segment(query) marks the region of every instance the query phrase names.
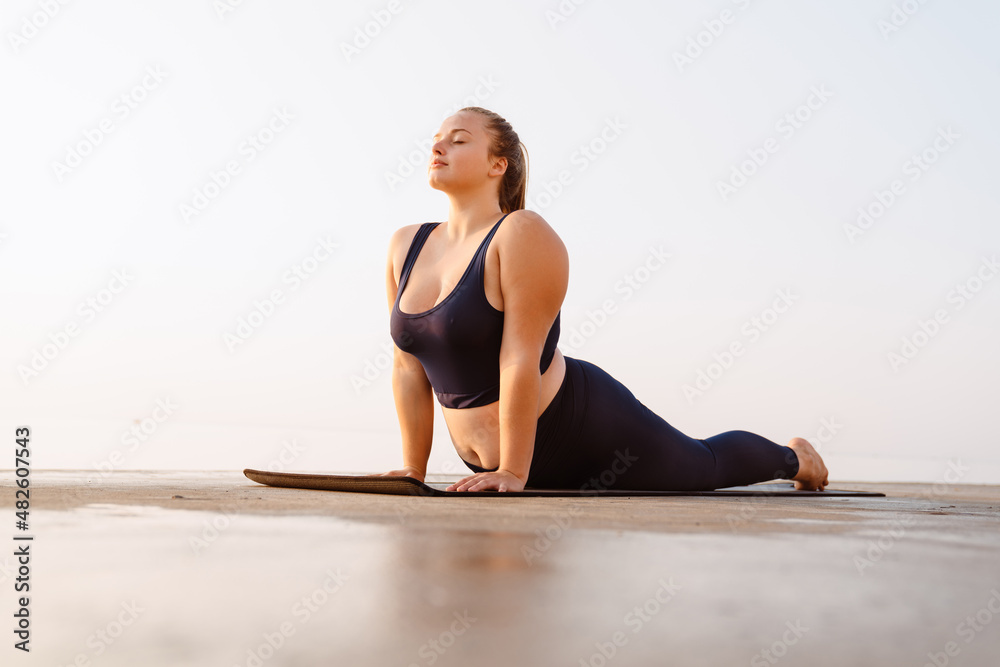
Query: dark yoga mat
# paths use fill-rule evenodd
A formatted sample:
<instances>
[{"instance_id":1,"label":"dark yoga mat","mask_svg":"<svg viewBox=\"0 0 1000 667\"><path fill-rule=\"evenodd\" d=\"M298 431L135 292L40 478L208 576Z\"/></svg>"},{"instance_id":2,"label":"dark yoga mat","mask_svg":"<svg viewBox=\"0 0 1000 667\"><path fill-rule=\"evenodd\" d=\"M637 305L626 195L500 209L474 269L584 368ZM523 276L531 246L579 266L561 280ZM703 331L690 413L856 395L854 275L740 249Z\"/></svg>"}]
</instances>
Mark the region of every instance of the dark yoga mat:
<instances>
[{"instance_id":1,"label":"dark yoga mat","mask_svg":"<svg viewBox=\"0 0 1000 667\"><path fill-rule=\"evenodd\" d=\"M411 477L367 475L342 475L261 471L247 468L243 471L246 477L261 484L278 487L348 492L375 493L399 495L442 496L455 497L502 496L766 496L789 497L837 497L842 496L885 497L884 493L876 492L827 489L823 491L796 491L792 482L772 482L707 491L668 491L572 489L527 489L520 491L499 492L495 490L481 491L444 491L452 482L421 482Z\"/></svg>"}]
</instances>

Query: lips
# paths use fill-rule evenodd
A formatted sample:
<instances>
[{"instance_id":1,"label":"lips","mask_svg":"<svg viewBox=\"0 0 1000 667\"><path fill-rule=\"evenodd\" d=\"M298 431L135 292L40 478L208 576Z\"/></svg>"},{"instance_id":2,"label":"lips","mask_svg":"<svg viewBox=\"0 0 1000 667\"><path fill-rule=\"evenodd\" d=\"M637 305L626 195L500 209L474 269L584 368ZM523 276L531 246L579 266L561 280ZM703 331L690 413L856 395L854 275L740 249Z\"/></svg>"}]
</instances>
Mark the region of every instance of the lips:
<instances>
[{"instance_id":1,"label":"lips","mask_svg":"<svg viewBox=\"0 0 1000 667\"><path fill-rule=\"evenodd\" d=\"M444 166L448 163L445 163L440 161L436 161L431 164L431 166L432 168L436 166Z\"/></svg>"}]
</instances>

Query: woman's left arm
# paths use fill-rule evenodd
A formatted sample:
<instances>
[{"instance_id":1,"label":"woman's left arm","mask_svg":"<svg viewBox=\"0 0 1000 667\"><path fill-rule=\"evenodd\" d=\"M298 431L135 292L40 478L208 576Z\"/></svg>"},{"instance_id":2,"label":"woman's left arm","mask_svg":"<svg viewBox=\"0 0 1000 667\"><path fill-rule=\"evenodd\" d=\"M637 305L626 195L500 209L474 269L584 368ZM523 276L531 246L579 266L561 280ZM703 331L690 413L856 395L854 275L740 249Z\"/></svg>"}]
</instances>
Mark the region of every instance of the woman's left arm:
<instances>
[{"instance_id":1,"label":"woman's left arm","mask_svg":"<svg viewBox=\"0 0 1000 667\"><path fill-rule=\"evenodd\" d=\"M533 454L541 385L540 360L546 339L567 292L569 271L568 254L562 240L540 215L532 211L522 210L511 214L507 222L511 224L498 247L501 291L503 296L504 322L499 362L500 378L499 421L500 470L507 471L526 483Z\"/></svg>"},{"instance_id":2,"label":"woman's left arm","mask_svg":"<svg viewBox=\"0 0 1000 667\"><path fill-rule=\"evenodd\" d=\"M478 491L493 489L500 491L521 491L526 483L533 454L541 385L540 360L545 341L563 302L568 286L568 253L560 238L541 216L531 211L520 210L510 214L502 228L505 232L494 237L500 261L500 283L503 299L504 319L499 364L500 375L499 430L500 464L496 471L473 474L450 486L445 490Z\"/></svg>"}]
</instances>

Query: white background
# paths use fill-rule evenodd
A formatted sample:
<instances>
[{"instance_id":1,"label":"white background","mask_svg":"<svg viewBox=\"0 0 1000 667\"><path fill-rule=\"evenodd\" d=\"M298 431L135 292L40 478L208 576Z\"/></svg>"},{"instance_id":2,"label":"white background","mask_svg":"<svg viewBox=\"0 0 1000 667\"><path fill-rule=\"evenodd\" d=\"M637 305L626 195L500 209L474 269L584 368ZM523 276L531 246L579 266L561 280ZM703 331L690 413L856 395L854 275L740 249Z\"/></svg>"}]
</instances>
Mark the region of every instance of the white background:
<instances>
[{"instance_id":1,"label":"white background","mask_svg":"<svg viewBox=\"0 0 1000 667\"><path fill-rule=\"evenodd\" d=\"M801 435L820 447L836 480L947 480L1000 483L996 428L1000 283L984 260L997 259L1000 54L995 37L1000 6L991 2L730 2L399 2L335 3L246 1L227 12L222 3L5 2L0 19L0 134L0 443L24 423L33 427L33 465L38 468L221 469L268 467L310 471L379 472L402 464L388 365L391 354L384 276L388 238L400 226L447 217L447 198L426 183L426 142L447 115L465 104L485 106L509 119L530 151L529 201L561 235L570 253L570 284L561 317L563 354L593 361L626 384L642 402L693 438L744 428L781 443ZM232 351L224 337L277 289L284 300ZM438 411L430 471L464 472ZM896 180L900 194L852 241L845 229ZM793 304L752 341L744 327L768 310L781 289L794 295ZM701 396L684 396L701 371L715 376ZM718 187L742 167L749 177L725 197ZM735 341L744 349L726 368L711 365ZM333 254L310 265L319 238L339 245ZM210 184L231 160L241 168L222 188ZM671 254L664 266L646 272L651 247ZM904 337L920 347L894 368L889 353L902 354ZM315 269L298 285L284 278L302 265ZM939 310L945 319L927 336L920 327ZM276 133L268 128L277 110L292 119ZM934 162L914 172L912 158L925 152ZM249 159L249 137L270 140ZM197 191L213 195L192 216ZM952 291L969 280L970 301ZM641 288L621 290L626 275Z\"/></svg>"}]
</instances>

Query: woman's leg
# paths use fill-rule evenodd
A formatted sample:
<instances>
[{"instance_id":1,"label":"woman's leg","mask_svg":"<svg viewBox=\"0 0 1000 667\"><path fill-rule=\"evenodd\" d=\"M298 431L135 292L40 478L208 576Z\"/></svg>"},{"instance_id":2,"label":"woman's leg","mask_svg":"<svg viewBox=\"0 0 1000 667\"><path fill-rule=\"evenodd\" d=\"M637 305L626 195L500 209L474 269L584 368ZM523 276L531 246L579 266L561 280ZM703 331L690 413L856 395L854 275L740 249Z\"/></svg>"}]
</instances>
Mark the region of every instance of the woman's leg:
<instances>
[{"instance_id":1,"label":"woman's leg","mask_svg":"<svg viewBox=\"0 0 1000 667\"><path fill-rule=\"evenodd\" d=\"M798 473L799 461L794 450L747 431L729 431L701 440L685 435L647 408L623 384L599 367L586 361L565 356L572 390L566 393L572 399L561 408L564 415L561 431L549 447L552 455L530 482L534 486L557 484L563 488L659 490L709 490L782 478L791 479Z\"/></svg>"}]
</instances>

